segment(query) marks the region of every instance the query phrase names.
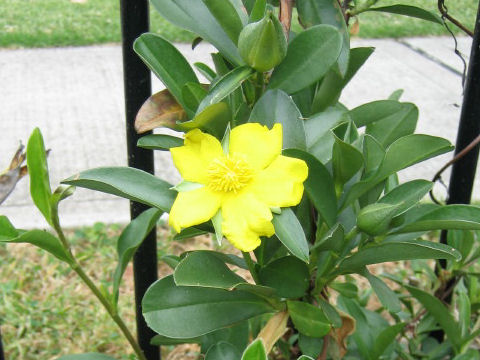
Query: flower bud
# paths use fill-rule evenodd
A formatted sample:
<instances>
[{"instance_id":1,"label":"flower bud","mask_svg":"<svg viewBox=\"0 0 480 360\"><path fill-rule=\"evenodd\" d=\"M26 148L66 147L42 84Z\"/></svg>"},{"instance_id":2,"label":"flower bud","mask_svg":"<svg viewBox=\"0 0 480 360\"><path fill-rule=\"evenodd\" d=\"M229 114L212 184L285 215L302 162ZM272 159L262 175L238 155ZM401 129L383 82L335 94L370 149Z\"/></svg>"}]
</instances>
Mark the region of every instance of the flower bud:
<instances>
[{"instance_id":1,"label":"flower bud","mask_svg":"<svg viewBox=\"0 0 480 360\"><path fill-rule=\"evenodd\" d=\"M244 27L239 36L238 45L240 55L247 64L259 72L264 72L270 70L281 62L285 56L287 51L287 42L281 25L278 19L269 11L262 20L252 23Z\"/></svg>"},{"instance_id":2,"label":"flower bud","mask_svg":"<svg viewBox=\"0 0 480 360\"><path fill-rule=\"evenodd\" d=\"M394 215L395 216L398 205L395 205L383 203L376 203L367 206L360 210L357 219L357 226L359 230L370 235L379 235L385 233L388 229L390 223Z\"/></svg>"}]
</instances>

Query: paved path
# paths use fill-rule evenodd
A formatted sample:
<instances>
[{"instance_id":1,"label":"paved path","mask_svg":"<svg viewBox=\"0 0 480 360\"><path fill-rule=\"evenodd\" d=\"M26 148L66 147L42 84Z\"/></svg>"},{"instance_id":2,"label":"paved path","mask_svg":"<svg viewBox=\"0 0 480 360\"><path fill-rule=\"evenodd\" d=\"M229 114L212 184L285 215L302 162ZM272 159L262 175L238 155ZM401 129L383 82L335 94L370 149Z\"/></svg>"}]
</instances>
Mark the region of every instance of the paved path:
<instances>
[{"instance_id":1,"label":"paved path","mask_svg":"<svg viewBox=\"0 0 480 360\"><path fill-rule=\"evenodd\" d=\"M0 168L6 167L20 140L25 143L35 125L42 129L47 147L52 149L49 159L51 181L54 186L61 180L79 171L100 166L118 166L126 164L121 48L116 45L46 49L0 50ZM375 46L376 51L343 93L342 101L350 108L371 101L387 98L394 90L401 88L405 90L402 100L415 102L420 108L419 132L442 136L455 142L462 95L461 77L462 63L453 52L453 39L444 37L395 40L353 40L353 46ZM79 189L72 198L64 202L61 208L63 226L75 226L103 222L128 222L128 201L88 190ZM16 190L0 209L0 213L7 215L19 228L42 227L46 225L32 205L28 193L28 180L24 179L18 185ZM438 168L448 159L448 155L437 160L425 163L402 175L403 179L421 177L430 179ZM156 152L156 171L158 176L175 183L179 178L167 154ZM190 62L199 61L211 63L209 54L214 48L202 44L193 51L186 45L178 45ZM459 49L469 58L470 39L459 38ZM161 90L162 84L154 78L154 91ZM478 182L473 197L480 199Z\"/></svg>"}]
</instances>

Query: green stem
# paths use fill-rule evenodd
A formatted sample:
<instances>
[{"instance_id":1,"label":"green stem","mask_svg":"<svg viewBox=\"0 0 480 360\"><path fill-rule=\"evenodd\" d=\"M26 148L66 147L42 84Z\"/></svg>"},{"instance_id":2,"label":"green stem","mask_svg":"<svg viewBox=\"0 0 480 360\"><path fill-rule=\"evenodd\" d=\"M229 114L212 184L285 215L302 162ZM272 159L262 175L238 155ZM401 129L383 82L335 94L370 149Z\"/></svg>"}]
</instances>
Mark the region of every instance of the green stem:
<instances>
[{"instance_id":1,"label":"green stem","mask_svg":"<svg viewBox=\"0 0 480 360\"><path fill-rule=\"evenodd\" d=\"M348 233L347 234L345 237L345 241L347 242L351 240L353 238L358 234L358 229L356 226Z\"/></svg>"},{"instance_id":2,"label":"green stem","mask_svg":"<svg viewBox=\"0 0 480 360\"><path fill-rule=\"evenodd\" d=\"M260 283L258 275L255 269L255 264L254 264L249 252L242 252L244 258L250 272L255 283L255 284L259 284Z\"/></svg>"},{"instance_id":3,"label":"green stem","mask_svg":"<svg viewBox=\"0 0 480 360\"><path fill-rule=\"evenodd\" d=\"M58 214L55 211L52 215L52 224L59 237L60 241L67 251L71 258L69 264L72 269L82 280L105 308L107 312L119 328L132 347L134 351L140 360L147 360L146 358L134 337L109 301L96 286L90 278L84 271L71 252L70 246L59 224Z\"/></svg>"}]
</instances>

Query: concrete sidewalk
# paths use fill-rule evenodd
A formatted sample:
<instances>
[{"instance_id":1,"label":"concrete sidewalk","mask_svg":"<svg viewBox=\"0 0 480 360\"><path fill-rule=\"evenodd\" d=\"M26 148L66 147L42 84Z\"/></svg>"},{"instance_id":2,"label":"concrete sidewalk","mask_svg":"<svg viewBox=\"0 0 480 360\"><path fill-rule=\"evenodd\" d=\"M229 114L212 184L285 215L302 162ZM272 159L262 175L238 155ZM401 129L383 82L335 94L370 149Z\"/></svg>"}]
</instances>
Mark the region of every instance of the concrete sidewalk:
<instances>
[{"instance_id":1,"label":"concrete sidewalk","mask_svg":"<svg viewBox=\"0 0 480 360\"><path fill-rule=\"evenodd\" d=\"M21 139L25 143L34 126L40 127L45 137L46 146L52 150L49 159L52 188L61 180L85 169L102 166L121 166L126 164L126 155L121 48L116 45L86 47L42 49L0 50L0 168L6 168ZM375 46L375 52L343 93L342 100L349 108L363 103L386 98L395 90L401 88L405 90L402 100L414 102L420 109L420 118L417 132L445 137L454 143L456 135L462 97L462 61L453 53L453 39L445 37L392 40L354 40L352 46ZM61 208L62 225L69 227L102 222L127 222L129 218L128 201L104 194L78 188L74 196L64 202ZM0 213L8 216L17 227L26 228L47 226L29 200L28 179L23 179L15 191L0 208ZM421 177L429 180L451 155L445 155L401 174L403 180ZM180 179L166 153L156 152L156 174L174 184ZM188 44L179 44L180 48L190 62L201 61L211 64L210 53L215 49L202 43L193 52ZM471 41L467 38L459 38L459 48L468 60ZM154 78L154 92L163 89L162 84ZM474 198L480 199L480 185L477 180ZM446 173L443 180L450 179Z\"/></svg>"}]
</instances>

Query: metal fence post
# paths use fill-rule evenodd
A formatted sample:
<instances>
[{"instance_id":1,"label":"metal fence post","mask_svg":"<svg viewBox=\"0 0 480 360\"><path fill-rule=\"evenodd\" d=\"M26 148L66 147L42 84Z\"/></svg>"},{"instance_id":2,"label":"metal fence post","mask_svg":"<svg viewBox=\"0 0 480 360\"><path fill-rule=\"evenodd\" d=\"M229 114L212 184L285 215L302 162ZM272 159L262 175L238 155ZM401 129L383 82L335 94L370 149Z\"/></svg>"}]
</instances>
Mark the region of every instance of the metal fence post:
<instances>
[{"instance_id":1,"label":"metal fence post","mask_svg":"<svg viewBox=\"0 0 480 360\"><path fill-rule=\"evenodd\" d=\"M0 360L5 360L2 342L1 331L0 334Z\"/></svg>"},{"instance_id":2,"label":"metal fence post","mask_svg":"<svg viewBox=\"0 0 480 360\"><path fill-rule=\"evenodd\" d=\"M134 128L134 121L136 114L143 103L151 94L151 83L150 72L133 50L133 42L141 34L149 30L149 5L148 0L120 0L121 12L122 41L126 119L126 127L128 158L128 165L152 173L154 172L154 164L153 151L139 148L135 145L139 137ZM158 278L157 267L156 233L154 229L147 237L136 253L133 260L134 270L137 335L139 344L148 360L159 360L160 352L158 347L150 345L150 340L155 334L146 324L141 311L141 301L146 290ZM130 209L132 219L148 208L142 204L131 202Z\"/></svg>"}]
</instances>

